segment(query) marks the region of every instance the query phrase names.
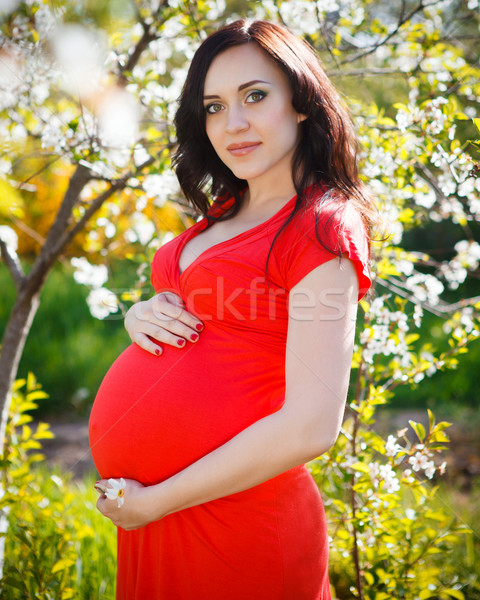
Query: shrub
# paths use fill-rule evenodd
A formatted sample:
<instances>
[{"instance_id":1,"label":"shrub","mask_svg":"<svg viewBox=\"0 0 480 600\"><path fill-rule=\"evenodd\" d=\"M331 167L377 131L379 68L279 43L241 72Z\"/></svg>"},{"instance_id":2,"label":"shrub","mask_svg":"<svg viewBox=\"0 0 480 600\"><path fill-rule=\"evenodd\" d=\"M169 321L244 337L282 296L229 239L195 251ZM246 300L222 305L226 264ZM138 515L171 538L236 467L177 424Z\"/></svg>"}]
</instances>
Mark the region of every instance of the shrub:
<instances>
[{"instance_id":1,"label":"shrub","mask_svg":"<svg viewBox=\"0 0 480 600\"><path fill-rule=\"evenodd\" d=\"M115 574L115 530L112 524L104 519L95 509L96 494L93 489L93 477L85 483L74 483L68 477L49 471L42 462L44 457L40 452L42 439L52 438L52 434L47 424L41 423L34 429L29 425L33 418L27 413L37 407L36 401L46 396L31 374L27 379L17 381L14 388L6 440L5 458L2 463L2 483L6 491L0 502L0 509L9 520L5 534L5 561L0 593L1 600L33 599L38 600L78 600L113 599Z\"/></svg>"}]
</instances>

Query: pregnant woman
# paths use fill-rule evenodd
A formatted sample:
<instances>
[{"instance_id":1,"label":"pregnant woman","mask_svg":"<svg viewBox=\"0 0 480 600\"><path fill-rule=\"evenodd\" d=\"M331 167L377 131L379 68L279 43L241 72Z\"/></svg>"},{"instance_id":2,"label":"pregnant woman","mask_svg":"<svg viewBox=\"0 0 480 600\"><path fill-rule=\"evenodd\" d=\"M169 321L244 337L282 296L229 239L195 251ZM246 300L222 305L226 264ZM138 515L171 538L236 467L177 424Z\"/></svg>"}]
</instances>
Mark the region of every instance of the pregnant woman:
<instances>
[{"instance_id":1,"label":"pregnant woman","mask_svg":"<svg viewBox=\"0 0 480 600\"><path fill-rule=\"evenodd\" d=\"M131 308L125 321L133 342L112 365L99 389L90 418L90 447L100 475L98 509L118 527L117 600L329 600L327 528L320 493L304 464L329 449L338 435L348 388L357 303L370 286L368 232L374 208L357 175L354 130L345 107L323 71L312 49L283 27L264 21L236 21L206 38L194 56L180 100L176 121L178 144L174 165L186 197L204 218L157 251L152 266L152 283L158 295ZM210 203L204 190L207 186L214 201Z\"/></svg>"}]
</instances>

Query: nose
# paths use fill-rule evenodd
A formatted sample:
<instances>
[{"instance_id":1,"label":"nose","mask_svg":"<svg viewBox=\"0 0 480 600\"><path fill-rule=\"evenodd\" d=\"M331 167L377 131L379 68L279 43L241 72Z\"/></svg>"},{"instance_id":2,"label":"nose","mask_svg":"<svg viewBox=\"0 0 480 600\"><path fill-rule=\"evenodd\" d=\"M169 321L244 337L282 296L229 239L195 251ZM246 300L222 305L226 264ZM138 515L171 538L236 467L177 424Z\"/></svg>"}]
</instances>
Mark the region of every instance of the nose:
<instances>
[{"instance_id":1,"label":"nose","mask_svg":"<svg viewBox=\"0 0 480 600\"><path fill-rule=\"evenodd\" d=\"M225 128L226 133L235 133L240 132L245 130L249 128L249 123L246 117L244 110L239 106L230 106L228 110L226 123Z\"/></svg>"}]
</instances>

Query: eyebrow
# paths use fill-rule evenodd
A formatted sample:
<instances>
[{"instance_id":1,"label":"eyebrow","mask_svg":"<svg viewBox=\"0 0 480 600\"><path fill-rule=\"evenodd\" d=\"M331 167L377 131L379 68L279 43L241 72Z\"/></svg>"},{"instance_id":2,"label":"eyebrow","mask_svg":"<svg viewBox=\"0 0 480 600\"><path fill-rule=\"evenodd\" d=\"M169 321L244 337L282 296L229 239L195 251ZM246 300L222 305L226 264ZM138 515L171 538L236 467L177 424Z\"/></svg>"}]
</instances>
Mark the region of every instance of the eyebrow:
<instances>
[{"instance_id":1,"label":"eyebrow","mask_svg":"<svg viewBox=\"0 0 480 600\"><path fill-rule=\"evenodd\" d=\"M238 91L242 91L244 89L256 84L261 83L266 84L270 84L270 82L262 80L253 80L242 84L238 87ZM213 99L219 98L219 96L217 95L207 95L203 97L204 100Z\"/></svg>"}]
</instances>

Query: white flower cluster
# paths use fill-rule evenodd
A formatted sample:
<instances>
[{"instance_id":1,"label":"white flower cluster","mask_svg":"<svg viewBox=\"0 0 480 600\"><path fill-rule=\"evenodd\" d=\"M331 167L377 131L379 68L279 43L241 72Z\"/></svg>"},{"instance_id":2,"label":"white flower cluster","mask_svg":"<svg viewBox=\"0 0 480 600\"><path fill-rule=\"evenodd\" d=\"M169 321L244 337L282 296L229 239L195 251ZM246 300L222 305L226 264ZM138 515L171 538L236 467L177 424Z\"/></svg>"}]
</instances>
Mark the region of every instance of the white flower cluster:
<instances>
[{"instance_id":1,"label":"white flower cluster","mask_svg":"<svg viewBox=\"0 0 480 600\"><path fill-rule=\"evenodd\" d=\"M400 209L394 202L394 196L398 194L397 190L393 189L379 179L370 179L369 186L377 199L381 202L381 212L382 226L389 237L389 240L392 245L397 245L401 243L404 229L403 224L400 220Z\"/></svg>"},{"instance_id":2,"label":"white flower cluster","mask_svg":"<svg viewBox=\"0 0 480 600\"><path fill-rule=\"evenodd\" d=\"M388 493L393 493L400 490L400 483L394 470L390 464L381 465L381 464L375 462L369 463L369 470L371 479L374 486L378 489L378 488L382 482L384 490Z\"/></svg>"},{"instance_id":3,"label":"white flower cluster","mask_svg":"<svg viewBox=\"0 0 480 600\"><path fill-rule=\"evenodd\" d=\"M105 265L93 265L89 263L85 257L75 258L71 259L71 265L75 268L74 279L79 283L87 286L92 289L87 299L87 303L91 313L95 318L102 319L113 313L117 312L118 308L118 300L114 293L102 286L108 279L108 272Z\"/></svg>"},{"instance_id":4,"label":"white flower cluster","mask_svg":"<svg viewBox=\"0 0 480 600\"><path fill-rule=\"evenodd\" d=\"M417 384L425 378L425 376L429 377L436 373L439 367L443 364L439 359L437 362L433 354L427 351L421 351L420 356L421 360L428 363L430 365L424 369L425 365L422 365L423 370L417 372L413 377L413 381Z\"/></svg>"},{"instance_id":5,"label":"white flower cluster","mask_svg":"<svg viewBox=\"0 0 480 600\"><path fill-rule=\"evenodd\" d=\"M402 446L397 443L397 439L394 435L389 435L385 444L385 451L387 456L392 457L396 456L399 452L403 450Z\"/></svg>"},{"instance_id":6,"label":"white flower cluster","mask_svg":"<svg viewBox=\"0 0 480 600\"><path fill-rule=\"evenodd\" d=\"M409 457L408 461L412 468L414 472L424 471L427 478L432 479L436 471L436 468L433 460L431 460L433 455L429 452L421 447L423 446L421 445L416 446L419 450L413 455ZM410 475L409 470L405 470L405 474L408 478Z\"/></svg>"},{"instance_id":7,"label":"white flower cluster","mask_svg":"<svg viewBox=\"0 0 480 600\"><path fill-rule=\"evenodd\" d=\"M464 282L468 274L468 270L474 270L478 269L480 262L480 245L477 241L461 240L454 247L457 253L455 257L447 263L442 264L439 269L439 274L443 276L446 280L450 289L457 289L459 285Z\"/></svg>"},{"instance_id":8,"label":"white flower cluster","mask_svg":"<svg viewBox=\"0 0 480 600\"><path fill-rule=\"evenodd\" d=\"M408 328L407 316L404 312L398 311L391 311L383 304L387 297L383 296L375 299L372 303L368 312L369 317L372 318L371 324L361 332L359 341L362 346L362 354L366 363L373 364L375 355L381 355L386 356L393 355L398 356L402 367L408 367L411 363L411 356L405 338Z\"/></svg>"},{"instance_id":9,"label":"white flower cluster","mask_svg":"<svg viewBox=\"0 0 480 600\"><path fill-rule=\"evenodd\" d=\"M431 86L437 85L438 91L443 92L447 90L447 85L452 79L452 73L458 73L462 67L466 66L466 61L462 57L457 55L452 50L444 50L440 56L427 56L421 61L420 66L428 81Z\"/></svg>"},{"instance_id":10,"label":"white flower cluster","mask_svg":"<svg viewBox=\"0 0 480 600\"><path fill-rule=\"evenodd\" d=\"M226 4L225 0L208 0L206 3L208 10L206 17L208 20L213 21L221 17L226 9Z\"/></svg>"},{"instance_id":11,"label":"white flower cluster","mask_svg":"<svg viewBox=\"0 0 480 600\"><path fill-rule=\"evenodd\" d=\"M388 178L393 178L397 165L390 152L379 146L370 147L363 170L364 173L369 179L379 177L383 175Z\"/></svg>"},{"instance_id":12,"label":"white flower cluster","mask_svg":"<svg viewBox=\"0 0 480 600\"><path fill-rule=\"evenodd\" d=\"M320 25L317 16L317 4L323 4L323 2L317 2L309 0L296 0L295 2L289 1L282 3L279 9L282 19L292 31L298 34L309 35L315 34L319 29ZM332 10L338 9L338 4L332 0Z\"/></svg>"},{"instance_id":13,"label":"white flower cluster","mask_svg":"<svg viewBox=\"0 0 480 600\"><path fill-rule=\"evenodd\" d=\"M406 282L406 286L412 293L416 300L420 302L426 302L432 306L438 304L440 295L444 290L443 284L434 276L429 274L417 273L407 278Z\"/></svg>"},{"instance_id":14,"label":"white flower cluster","mask_svg":"<svg viewBox=\"0 0 480 600\"><path fill-rule=\"evenodd\" d=\"M166 170L161 173L147 175L144 180L142 186L147 196L154 199L154 204L159 207L163 206L168 199L178 196L180 189L177 177L173 171L169 170Z\"/></svg>"},{"instance_id":15,"label":"white flower cluster","mask_svg":"<svg viewBox=\"0 0 480 600\"><path fill-rule=\"evenodd\" d=\"M445 333L452 333L458 338L464 338L467 334L472 333L478 335L478 330L474 330L478 325L478 318L475 314L474 307L468 306L461 309L461 311L450 320L443 324L443 329Z\"/></svg>"},{"instance_id":16,"label":"white flower cluster","mask_svg":"<svg viewBox=\"0 0 480 600\"><path fill-rule=\"evenodd\" d=\"M151 240L155 233L155 227L151 220L147 216L140 212L135 212L132 217L131 221L132 225L125 233L125 237L130 243L139 242L145 247Z\"/></svg>"},{"instance_id":17,"label":"white flower cluster","mask_svg":"<svg viewBox=\"0 0 480 600\"><path fill-rule=\"evenodd\" d=\"M443 105L448 104L448 100L440 96L425 103L424 108L420 108L411 101L405 108L399 108L396 115L396 122L401 132L405 133L412 125L417 124L421 126L426 132L432 135L437 135L443 131L448 120L447 115L440 109Z\"/></svg>"},{"instance_id":18,"label":"white flower cluster","mask_svg":"<svg viewBox=\"0 0 480 600\"><path fill-rule=\"evenodd\" d=\"M439 134L444 128L448 118L440 108L443 105L448 104L448 100L441 96L440 96L428 102L427 102L421 113L421 117L423 117L425 131L433 135Z\"/></svg>"}]
</instances>

